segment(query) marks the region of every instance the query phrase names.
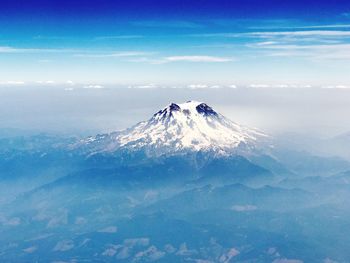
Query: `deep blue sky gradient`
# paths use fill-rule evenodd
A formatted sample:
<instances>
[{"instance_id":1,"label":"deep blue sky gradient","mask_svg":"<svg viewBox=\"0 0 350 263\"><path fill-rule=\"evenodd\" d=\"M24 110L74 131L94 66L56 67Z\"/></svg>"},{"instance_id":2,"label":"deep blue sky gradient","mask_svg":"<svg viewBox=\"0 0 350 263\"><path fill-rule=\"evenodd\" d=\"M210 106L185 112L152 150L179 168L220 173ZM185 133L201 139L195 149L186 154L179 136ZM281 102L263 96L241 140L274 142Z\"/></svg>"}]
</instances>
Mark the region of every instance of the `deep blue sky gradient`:
<instances>
[{"instance_id":1,"label":"deep blue sky gradient","mask_svg":"<svg viewBox=\"0 0 350 263\"><path fill-rule=\"evenodd\" d=\"M188 83L192 82L255 83L263 83L344 84L350 83L347 71L350 36L346 33L350 28L350 1L280 1L234 0L158 1L32 1L19 0L15 1L0 1L0 73L0 83L50 80L60 82L72 79L79 82L138 83ZM262 35L261 32L299 32L306 31L308 35Z\"/></svg>"},{"instance_id":2,"label":"deep blue sky gradient","mask_svg":"<svg viewBox=\"0 0 350 263\"><path fill-rule=\"evenodd\" d=\"M69 1L61 0L31 1L22 0L12 1L6 0L1 2L2 16L25 15L32 16L45 14L56 17L65 17L69 16L80 17L94 17L116 15L126 18L138 18L163 17L163 18L188 16L200 18L205 17L223 17L228 18L237 17L244 18L247 16L263 17L270 16L282 16L286 17L295 16L303 16L307 17L336 15L341 12L350 7L349 1L343 0L334 1L318 0L307 1L253 0L219 0L215 1L205 0L188 1L184 0L170 1L159 0L137 1L114 1L110 0L88 1Z\"/></svg>"}]
</instances>

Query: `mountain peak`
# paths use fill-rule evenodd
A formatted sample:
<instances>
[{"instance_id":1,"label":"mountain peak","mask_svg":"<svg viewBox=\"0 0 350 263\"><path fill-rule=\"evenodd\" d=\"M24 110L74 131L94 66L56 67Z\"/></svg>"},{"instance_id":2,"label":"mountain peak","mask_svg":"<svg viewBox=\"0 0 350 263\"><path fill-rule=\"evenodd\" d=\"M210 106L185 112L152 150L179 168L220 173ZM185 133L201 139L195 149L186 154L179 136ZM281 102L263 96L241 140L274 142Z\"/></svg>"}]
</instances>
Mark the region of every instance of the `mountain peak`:
<instances>
[{"instance_id":1,"label":"mountain peak","mask_svg":"<svg viewBox=\"0 0 350 263\"><path fill-rule=\"evenodd\" d=\"M174 113L176 112L186 116L189 117L197 115L208 116L218 116L218 112L217 114L211 107L204 103L196 101L189 101L180 104L172 103L168 106L154 114L155 119L164 119L162 120L169 118L174 117Z\"/></svg>"},{"instance_id":2,"label":"mountain peak","mask_svg":"<svg viewBox=\"0 0 350 263\"><path fill-rule=\"evenodd\" d=\"M180 108L182 108L186 110L194 110L198 113L206 116L211 115L217 116L218 114L209 106L205 103L196 101L187 101L186 103L180 104Z\"/></svg>"},{"instance_id":3,"label":"mountain peak","mask_svg":"<svg viewBox=\"0 0 350 263\"><path fill-rule=\"evenodd\" d=\"M144 150L148 155L157 156L164 154L176 154L191 151L213 151L217 153L231 153L241 148L254 148L260 139L267 136L260 131L243 126L231 121L222 115L218 113L205 103L196 101L188 101L184 103L172 103L156 113L147 121L141 122L126 130L108 135L102 136L103 142L99 140L92 140L96 147L103 151L114 151L119 149L136 150Z\"/></svg>"}]
</instances>

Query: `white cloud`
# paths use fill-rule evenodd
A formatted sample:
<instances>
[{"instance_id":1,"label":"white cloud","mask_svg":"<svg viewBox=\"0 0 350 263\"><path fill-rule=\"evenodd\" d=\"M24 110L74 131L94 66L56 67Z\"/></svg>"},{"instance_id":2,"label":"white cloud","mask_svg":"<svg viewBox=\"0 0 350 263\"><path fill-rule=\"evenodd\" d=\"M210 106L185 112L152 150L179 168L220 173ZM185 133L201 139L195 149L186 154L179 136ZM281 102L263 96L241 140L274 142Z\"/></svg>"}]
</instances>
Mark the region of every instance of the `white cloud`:
<instances>
[{"instance_id":1,"label":"white cloud","mask_svg":"<svg viewBox=\"0 0 350 263\"><path fill-rule=\"evenodd\" d=\"M27 84L23 81L7 81L3 82L0 82L0 85L22 85Z\"/></svg>"},{"instance_id":2,"label":"white cloud","mask_svg":"<svg viewBox=\"0 0 350 263\"><path fill-rule=\"evenodd\" d=\"M88 221L83 217L77 217L75 220L75 224L80 225L82 225L86 223Z\"/></svg>"},{"instance_id":3,"label":"white cloud","mask_svg":"<svg viewBox=\"0 0 350 263\"><path fill-rule=\"evenodd\" d=\"M308 28L312 29L313 28L350 28L350 24L330 24L326 25L314 25L306 26L292 27L294 28L298 28L302 29L302 28L306 29Z\"/></svg>"},{"instance_id":4,"label":"white cloud","mask_svg":"<svg viewBox=\"0 0 350 263\"><path fill-rule=\"evenodd\" d=\"M133 88L138 89L151 89L158 88L158 86L154 84L147 84L143 85L129 86L127 87L131 89Z\"/></svg>"},{"instance_id":5,"label":"white cloud","mask_svg":"<svg viewBox=\"0 0 350 263\"><path fill-rule=\"evenodd\" d=\"M98 231L98 232L103 233L116 233L118 229L116 226L111 226L104 228Z\"/></svg>"},{"instance_id":6,"label":"white cloud","mask_svg":"<svg viewBox=\"0 0 350 263\"><path fill-rule=\"evenodd\" d=\"M143 262L150 261L156 261L163 257L165 254L165 252L158 250L157 247L153 246L150 246L149 248L143 251L137 253L134 258L135 261L139 261Z\"/></svg>"},{"instance_id":7,"label":"white cloud","mask_svg":"<svg viewBox=\"0 0 350 263\"><path fill-rule=\"evenodd\" d=\"M231 248L231 249L222 255L220 256L219 261L219 262L223 263L227 263L231 262L231 259L236 256L240 254L240 253L237 249L233 248Z\"/></svg>"},{"instance_id":8,"label":"white cloud","mask_svg":"<svg viewBox=\"0 0 350 263\"><path fill-rule=\"evenodd\" d=\"M318 39L312 39L311 43L309 42L305 42L301 39L282 38L278 44L274 43L265 42L265 44L258 43L246 44L247 47L256 49L266 56L277 57L294 57L305 58L316 61L321 60L348 60L350 57L350 44L346 43L341 43L337 42L324 44L325 43L322 38Z\"/></svg>"},{"instance_id":9,"label":"white cloud","mask_svg":"<svg viewBox=\"0 0 350 263\"><path fill-rule=\"evenodd\" d=\"M272 87L270 85L266 84L250 84L249 87L254 88L267 88Z\"/></svg>"},{"instance_id":10,"label":"white cloud","mask_svg":"<svg viewBox=\"0 0 350 263\"><path fill-rule=\"evenodd\" d=\"M346 60L350 59L350 46L349 42L350 34L350 30L327 30L327 28L336 27L345 27L350 25L346 24L347 25L322 25L326 30L316 30L317 28L322 26L318 25L312 26L315 30L266 31L261 31L238 33L221 33L192 35L192 36L209 37L240 38L246 42L243 45L247 48L254 49L252 51L254 56L261 55L272 57L282 57L308 59L313 61L328 60ZM256 40L262 40L259 42Z\"/></svg>"},{"instance_id":11,"label":"white cloud","mask_svg":"<svg viewBox=\"0 0 350 263\"><path fill-rule=\"evenodd\" d=\"M33 49L19 49L7 46L0 46L0 53L14 53L18 52L29 51Z\"/></svg>"},{"instance_id":12,"label":"white cloud","mask_svg":"<svg viewBox=\"0 0 350 263\"><path fill-rule=\"evenodd\" d=\"M35 82L38 84L45 84L50 85L55 84L55 81L49 80L44 81L40 80Z\"/></svg>"},{"instance_id":13,"label":"white cloud","mask_svg":"<svg viewBox=\"0 0 350 263\"><path fill-rule=\"evenodd\" d=\"M280 258L281 259L276 259L271 263L303 263L303 261L301 260L296 259L292 259Z\"/></svg>"},{"instance_id":14,"label":"white cloud","mask_svg":"<svg viewBox=\"0 0 350 263\"><path fill-rule=\"evenodd\" d=\"M327 259L324 259L323 263L340 263L337 261L333 260L329 258L325 258Z\"/></svg>"},{"instance_id":15,"label":"white cloud","mask_svg":"<svg viewBox=\"0 0 350 263\"><path fill-rule=\"evenodd\" d=\"M103 256L107 256L112 257L117 253L117 250L113 248L107 248L102 254Z\"/></svg>"},{"instance_id":16,"label":"white cloud","mask_svg":"<svg viewBox=\"0 0 350 263\"><path fill-rule=\"evenodd\" d=\"M149 238L133 238L131 239L126 239L123 241L124 245L128 247L139 246L148 246L150 242Z\"/></svg>"},{"instance_id":17,"label":"white cloud","mask_svg":"<svg viewBox=\"0 0 350 263\"><path fill-rule=\"evenodd\" d=\"M96 50L86 49L72 49L64 48L60 49L34 48L20 48L8 46L0 46L0 54L3 53L73 53L72 55L75 57L98 58L128 58L153 55L156 52L134 51L120 51L105 53L97 52ZM38 61L42 63L45 62L49 62L52 60L46 59L42 59Z\"/></svg>"},{"instance_id":18,"label":"white cloud","mask_svg":"<svg viewBox=\"0 0 350 263\"><path fill-rule=\"evenodd\" d=\"M289 30L296 29L329 29L346 28L350 28L350 24L322 24L324 25L318 24L319 25L312 24L314 25L308 24L310 25L296 25L286 26L276 25L262 26L258 26L250 27L250 29L265 29L269 30L273 29L276 30L280 30L291 29Z\"/></svg>"},{"instance_id":19,"label":"white cloud","mask_svg":"<svg viewBox=\"0 0 350 263\"><path fill-rule=\"evenodd\" d=\"M257 47L262 46L268 46L273 45L279 43L275 41L263 41L265 42L260 42L256 43L253 45L251 46L259 46Z\"/></svg>"},{"instance_id":20,"label":"white cloud","mask_svg":"<svg viewBox=\"0 0 350 263\"><path fill-rule=\"evenodd\" d=\"M176 249L173 245L169 244L166 244L164 247L165 252L170 254L175 252L176 250Z\"/></svg>"},{"instance_id":21,"label":"white cloud","mask_svg":"<svg viewBox=\"0 0 350 263\"><path fill-rule=\"evenodd\" d=\"M77 57L96 58L115 58L132 57L145 56L154 54L154 52L133 51L123 51L121 52L103 53L99 54L93 53L88 53L76 54L73 56Z\"/></svg>"},{"instance_id":22,"label":"white cloud","mask_svg":"<svg viewBox=\"0 0 350 263\"><path fill-rule=\"evenodd\" d=\"M216 85L200 84L191 84L186 86L188 87L186 88L195 89L218 89L227 88L236 89L237 87L238 86L231 84L233 85L224 86L226 85Z\"/></svg>"},{"instance_id":23,"label":"white cloud","mask_svg":"<svg viewBox=\"0 0 350 263\"><path fill-rule=\"evenodd\" d=\"M250 88L277 88L275 89L282 88L313 88L313 86L309 84L295 84L289 83L291 84L251 84L247 86Z\"/></svg>"},{"instance_id":24,"label":"white cloud","mask_svg":"<svg viewBox=\"0 0 350 263\"><path fill-rule=\"evenodd\" d=\"M106 88L104 86L95 84L93 85L87 85L82 88L86 89L101 89Z\"/></svg>"},{"instance_id":25,"label":"white cloud","mask_svg":"<svg viewBox=\"0 0 350 263\"><path fill-rule=\"evenodd\" d=\"M159 64L163 64L165 62L160 59L147 57L142 56L140 57L131 57L125 60L125 61L129 62L140 63Z\"/></svg>"},{"instance_id":26,"label":"white cloud","mask_svg":"<svg viewBox=\"0 0 350 263\"><path fill-rule=\"evenodd\" d=\"M0 46L0 53L52 53L71 52L75 52L78 50L68 49L54 49L36 48L19 48L8 46Z\"/></svg>"},{"instance_id":27,"label":"white cloud","mask_svg":"<svg viewBox=\"0 0 350 263\"><path fill-rule=\"evenodd\" d=\"M229 62L234 60L231 58L226 57L208 56L168 56L170 57L166 57L163 59L167 62Z\"/></svg>"},{"instance_id":28,"label":"white cloud","mask_svg":"<svg viewBox=\"0 0 350 263\"><path fill-rule=\"evenodd\" d=\"M123 246L119 245L109 245L109 249L108 247L102 254L103 256L107 256L112 257L117 253L118 249L119 249Z\"/></svg>"},{"instance_id":29,"label":"white cloud","mask_svg":"<svg viewBox=\"0 0 350 263\"><path fill-rule=\"evenodd\" d=\"M15 217L8 220L6 220L2 223L5 225L12 226L17 226L21 224L21 219L17 217Z\"/></svg>"},{"instance_id":30,"label":"white cloud","mask_svg":"<svg viewBox=\"0 0 350 263\"><path fill-rule=\"evenodd\" d=\"M227 88L234 89L238 88L235 84L227 85L222 84L222 85L217 84L209 85L211 84L197 83L193 83L195 84L181 85L176 86L164 85L149 84L141 85L131 85L126 88L133 89L216 89Z\"/></svg>"},{"instance_id":31,"label":"white cloud","mask_svg":"<svg viewBox=\"0 0 350 263\"><path fill-rule=\"evenodd\" d=\"M122 248L118 253L116 257L118 259L125 259L129 257L130 257L130 248L128 247L122 247Z\"/></svg>"},{"instance_id":32,"label":"white cloud","mask_svg":"<svg viewBox=\"0 0 350 263\"><path fill-rule=\"evenodd\" d=\"M69 88L66 88L63 90L68 91L73 91L75 89L71 87L67 87Z\"/></svg>"},{"instance_id":33,"label":"white cloud","mask_svg":"<svg viewBox=\"0 0 350 263\"><path fill-rule=\"evenodd\" d=\"M48 217L50 218L47 224L48 229L49 228L52 228L57 227L61 225L67 224L68 220L68 211L66 210L60 210L57 216ZM35 218L38 220L43 220L47 219L47 215L40 215L39 218Z\"/></svg>"},{"instance_id":34,"label":"white cloud","mask_svg":"<svg viewBox=\"0 0 350 263\"><path fill-rule=\"evenodd\" d=\"M289 31L269 32L255 32L243 33L240 35L256 36L261 37L282 36L328 36L337 37L350 36L350 31L343 31L337 30L339 31L333 30L307 30L305 31Z\"/></svg>"},{"instance_id":35,"label":"white cloud","mask_svg":"<svg viewBox=\"0 0 350 263\"><path fill-rule=\"evenodd\" d=\"M274 257L279 257L280 255L277 249L278 248L272 247L270 247L267 251L268 254L271 255L276 256Z\"/></svg>"},{"instance_id":36,"label":"white cloud","mask_svg":"<svg viewBox=\"0 0 350 263\"><path fill-rule=\"evenodd\" d=\"M222 33L197 34L189 35L195 37L217 37L230 38L253 37L265 38L278 37L291 37L295 36L300 37L317 36L317 37L321 36L326 37L346 37L350 36L350 31L344 30L292 30L288 31L260 31L252 32L234 33L230 32ZM345 27L350 25L342 25Z\"/></svg>"},{"instance_id":37,"label":"white cloud","mask_svg":"<svg viewBox=\"0 0 350 263\"><path fill-rule=\"evenodd\" d=\"M197 250L193 249L189 249L188 250L187 245L186 243L182 243L179 248L176 254L176 255L187 256L193 255L198 253Z\"/></svg>"},{"instance_id":38,"label":"white cloud","mask_svg":"<svg viewBox=\"0 0 350 263\"><path fill-rule=\"evenodd\" d=\"M74 244L72 240L62 240L64 241L59 241L55 246L53 249L53 251L66 251L71 250L74 246Z\"/></svg>"},{"instance_id":39,"label":"white cloud","mask_svg":"<svg viewBox=\"0 0 350 263\"><path fill-rule=\"evenodd\" d=\"M187 86L188 88L193 89L199 89L208 88L208 85L204 84L191 84Z\"/></svg>"},{"instance_id":40,"label":"white cloud","mask_svg":"<svg viewBox=\"0 0 350 263\"><path fill-rule=\"evenodd\" d=\"M26 240L26 242L29 241L35 241L45 239L55 234L41 234L43 235L39 235L32 238Z\"/></svg>"},{"instance_id":41,"label":"white cloud","mask_svg":"<svg viewBox=\"0 0 350 263\"><path fill-rule=\"evenodd\" d=\"M330 44L332 45L327 44L321 45L316 45L312 44L310 45L296 45L284 44L280 44L278 45L267 45L263 46L263 48L268 49L275 49L300 50L305 50L309 49L316 50L338 50L342 49L343 50L345 49L350 51L350 44ZM249 45L252 47L254 47L254 45Z\"/></svg>"},{"instance_id":42,"label":"white cloud","mask_svg":"<svg viewBox=\"0 0 350 263\"><path fill-rule=\"evenodd\" d=\"M196 37L222 37L227 38L225 37L229 38L242 36L242 35L246 33L232 33L228 32L226 33L210 33L194 34L189 35L187 36Z\"/></svg>"},{"instance_id":43,"label":"white cloud","mask_svg":"<svg viewBox=\"0 0 350 263\"><path fill-rule=\"evenodd\" d=\"M331 85L327 86L323 86L320 88L327 89L350 89L350 85Z\"/></svg>"},{"instance_id":44,"label":"white cloud","mask_svg":"<svg viewBox=\"0 0 350 263\"><path fill-rule=\"evenodd\" d=\"M28 253L32 253L36 251L37 249L37 247L35 246L31 246L33 247L30 247L23 249L23 252Z\"/></svg>"}]
</instances>

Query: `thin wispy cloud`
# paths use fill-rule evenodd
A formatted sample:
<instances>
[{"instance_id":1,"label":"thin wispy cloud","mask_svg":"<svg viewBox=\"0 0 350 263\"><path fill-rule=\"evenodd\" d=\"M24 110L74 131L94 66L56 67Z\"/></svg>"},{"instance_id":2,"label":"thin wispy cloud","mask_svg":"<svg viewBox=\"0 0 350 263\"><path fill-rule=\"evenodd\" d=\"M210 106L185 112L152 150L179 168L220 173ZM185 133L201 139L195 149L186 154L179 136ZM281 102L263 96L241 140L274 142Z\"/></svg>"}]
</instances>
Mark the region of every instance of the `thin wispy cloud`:
<instances>
[{"instance_id":1,"label":"thin wispy cloud","mask_svg":"<svg viewBox=\"0 0 350 263\"><path fill-rule=\"evenodd\" d=\"M233 58L227 57L208 56L168 56L170 57L165 57L164 60L166 62L229 62L234 60Z\"/></svg>"},{"instance_id":2,"label":"thin wispy cloud","mask_svg":"<svg viewBox=\"0 0 350 263\"><path fill-rule=\"evenodd\" d=\"M146 56L148 57L142 56L138 57L136 56L134 57L130 57L123 60L124 61L134 63L138 63L155 64L160 64L164 63L163 60L162 60L158 58L152 57Z\"/></svg>"},{"instance_id":3,"label":"thin wispy cloud","mask_svg":"<svg viewBox=\"0 0 350 263\"><path fill-rule=\"evenodd\" d=\"M337 89L346 90L350 89L350 85L331 85L327 86L323 86L320 88L327 89Z\"/></svg>"},{"instance_id":4,"label":"thin wispy cloud","mask_svg":"<svg viewBox=\"0 0 350 263\"><path fill-rule=\"evenodd\" d=\"M242 32L238 33L232 32L210 33L190 34L186 36L192 37L215 38L219 37L224 38L250 38L254 37L256 38L261 37L259 38L282 37L311 37L309 36L318 37L350 37L350 31L344 30L299 30L295 31L291 30L292 31L266 31L246 32Z\"/></svg>"},{"instance_id":5,"label":"thin wispy cloud","mask_svg":"<svg viewBox=\"0 0 350 263\"><path fill-rule=\"evenodd\" d=\"M56 82L52 80L39 80L35 82L38 84L42 84L51 85L56 84Z\"/></svg>"},{"instance_id":6,"label":"thin wispy cloud","mask_svg":"<svg viewBox=\"0 0 350 263\"><path fill-rule=\"evenodd\" d=\"M247 88L258 89L287 89L285 88L292 89L308 89L313 88L315 87L309 84L272 84L258 83L254 83L256 84L251 84L246 86Z\"/></svg>"},{"instance_id":7,"label":"thin wispy cloud","mask_svg":"<svg viewBox=\"0 0 350 263\"><path fill-rule=\"evenodd\" d=\"M241 33L248 36L250 36L269 37L274 36L335 36L337 37L350 36L350 31L346 31L320 30L309 30L307 31L290 31L270 32L257 32Z\"/></svg>"},{"instance_id":8,"label":"thin wispy cloud","mask_svg":"<svg viewBox=\"0 0 350 263\"><path fill-rule=\"evenodd\" d=\"M110 57L113 58L134 57L145 56L154 54L154 52L133 51L124 51L122 52L103 53L91 53L93 52L87 53L75 54L73 55L77 57L96 58L106 58Z\"/></svg>"},{"instance_id":9,"label":"thin wispy cloud","mask_svg":"<svg viewBox=\"0 0 350 263\"><path fill-rule=\"evenodd\" d=\"M315 61L326 60L348 60L350 57L350 31L342 30L309 30L301 31L266 31L243 33L251 38L246 41L245 46L253 52L257 52L258 54L273 57L298 58L302 58Z\"/></svg>"},{"instance_id":10,"label":"thin wispy cloud","mask_svg":"<svg viewBox=\"0 0 350 263\"><path fill-rule=\"evenodd\" d=\"M219 33L203 33L189 34L185 35L185 37L189 37L208 38L215 38L219 37L226 38L232 38L239 37L247 33L243 33L225 32L221 32Z\"/></svg>"},{"instance_id":11,"label":"thin wispy cloud","mask_svg":"<svg viewBox=\"0 0 350 263\"><path fill-rule=\"evenodd\" d=\"M102 85L96 84L93 84L89 85L83 86L84 89L102 89L106 88Z\"/></svg>"},{"instance_id":12,"label":"thin wispy cloud","mask_svg":"<svg viewBox=\"0 0 350 263\"><path fill-rule=\"evenodd\" d=\"M77 39L76 37L68 36L50 36L40 35L36 35L38 36L34 36L33 39L40 40L70 40Z\"/></svg>"},{"instance_id":13,"label":"thin wispy cloud","mask_svg":"<svg viewBox=\"0 0 350 263\"><path fill-rule=\"evenodd\" d=\"M189 84L175 85L177 86L171 85L161 85L153 84L135 85L131 85L126 88L133 89L188 89L192 90L203 89L235 89L239 88L237 86L233 84L229 85L219 84L214 84L196 83L192 83L194 84Z\"/></svg>"},{"instance_id":14,"label":"thin wispy cloud","mask_svg":"<svg viewBox=\"0 0 350 263\"><path fill-rule=\"evenodd\" d=\"M322 28L326 28L324 29L330 28L328 29L335 28L346 28L350 29L350 24L330 24L326 25L315 25L303 26L289 27L289 28L293 29L291 28L300 29L305 29ZM287 27L283 27L286 28L287 28Z\"/></svg>"},{"instance_id":15,"label":"thin wispy cloud","mask_svg":"<svg viewBox=\"0 0 350 263\"><path fill-rule=\"evenodd\" d=\"M286 30L286 29L290 30L297 29L337 29L339 28L350 29L350 24L315 24L313 25L278 25L258 26L253 26L248 28L248 29L257 30Z\"/></svg>"},{"instance_id":16,"label":"thin wispy cloud","mask_svg":"<svg viewBox=\"0 0 350 263\"><path fill-rule=\"evenodd\" d=\"M255 26L253 25L259 25L257 27L274 27L286 25L298 24L301 22L297 19L270 19L266 18L262 19L252 18L238 18L234 19L213 19L209 21L213 24L221 27L245 29L250 29L254 28Z\"/></svg>"},{"instance_id":17,"label":"thin wispy cloud","mask_svg":"<svg viewBox=\"0 0 350 263\"><path fill-rule=\"evenodd\" d=\"M113 35L111 36L103 36L95 37L94 40L98 41L111 40L115 40L132 39L140 39L145 37L142 35Z\"/></svg>"},{"instance_id":18,"label":"thin wispy cloud","mask_svg":"<svg viewBox=\"0 0 350 263\"><path fill-rule=\"evenodd\" d=\"M145 84L143 85L138 85L132 86L128 86L129 89L152 89L159 88L159 86L155 84Z\"/></svg>"},{"instance_id":19,"label":"thin wispy cloud","mask_svg":"<svg viewBox=\"0 0 350 263\"><path fill-rule=\"evenodd\" d=\"M304 50L310 49L317 50L328 50L326 51L333 50L343 50L345 49L350 51L350 44L339 44L325 45L327 44L321 45L310 44L308 45L300 45L280 44L266 44L262 45L258 43L259 44L252 44L248 46L251 47L255 47L267 49L278 49L297 50L295 49Z\"/></svg>"},{"instance_id":20,"label":"thin wispy cloud","mask_svg":"<svg viewBox=\"0 0 350 263\"><path fill-rule=\"evenodd\" d=\"M37 49L27 48L29 49L23 48L17 48L9 46L0 46L0 53L26 53L26 52L30 53L46 51L46 49Z\"/></svg>"},{"instance_id":21,"label":"thin wispy cloud","mask_svg":"<svg viewBox=\"0 0 350 263\"><path fill-rule=\"evenodd\" d=\"M0 82L0 85L7 85L5 86L9 85L9 86L13 85L17 86L18 85L24 85L27 83L23 81L15 81L12 80L8 81Z\"/></svg>"},{"instance_id":22,"label":"thin wispy cloud","mask_svg":"<svg viewBox=\"0 0 350 263\"><path fill-rule=\"evenodd\" d=\"M188 88L193 89L203 89L208 88L208 85L206 84L191 84L187 86Z\"/></svg>"},{"instance_id":23,"label":"thin wispy cloud","mask_svg":"<svg viewBox=\"0 0 350 263\"><path fill-rule=\"evenodd\" d=\"M217 85L201 84L190 84L186 86L184 86L190 89L195 89L193 90L200 89L225 89L223 88L236 89L237 87L237 86L233 84L231 85L223 85L215 84Z\"/></svg>"},{"instance_id":24,"label":"thin wispy cloud","mask_svg":"<svg viewBox=\"0 0 350 263\"><path fill-rule=\"evenodd\" d=\"M261 46L268 46L276 44L278 44L278 42L274 41L265 41L263 42L258 42L253 44L252 46L260 47Z\"/></svg>"},{"instance_id":25,"label":"thin wispy cloud","mask_svg":"<svg viewBox=\"0 0 350 263\"><path fill-rule=\"evenodd\" d=\"M302 43L296 44L290 44L287 42L276 43L267 43L263 44L259 43L248 44L247 47L251 48L255 48L257 51L264 52L264 55L275 57L302 57L314 60L330 59L337 60L348 60L350 57L350 44L343 43L341 44L336 43L334 44L306 44Z\"/></svg>"},{"instance_id":26,"label":"thin wispy cloud","mask_svg":"<svg viewBox=\"0 0 350 263\"><path fill-rule=\"evenodd\" d=\"M77 52L77 50L71 49L58 49L40 48L20 48L8 46L0 46L0 53L62 53Z\"/></svg>"},{"instance_id":27,"label":"thin wispy cloud","mask_svg":"<svg viewBox=\"0 0 350 263\"><path fill-rule=\"evenodd\" d=\"M135 34L126 34L124 35L108 35L104 36L88 37L84 38L85 40L89 40L98 41L118 39L121 40L126 39L124 40L131 39L136 39L145 37L143 35ZM77 41L82 39L78 37L68 36L47 36L39 35L32 38L35 40L60 40L65 41L72 40Z\"/></svg>"},{"instance_id":28,"label":"thin wispy cloud","mask_svg":"<svg viewBox=\"0 0 350 263\"><path fill-rule=\"evenodd\" d=\"M94 58L113 57L125 57L144 56L151 55L155 54L155 52L133 51L126 51L103 53L99 53L99 51L95 49L76 49L64 48L60 49L40 48L20 48L8 46L0 46L0 53L76 53L72 55L78 57L90 57Z\"/></svg>"},{"instance_id":29,"label":"thin wispy cloud","mask_svg":"<svg viewBox=\"0 0 350 263\"><path fill-rule=\"evenodd\" d=\"M142 27L161 28L186 28L193 29L205 27L202 24L191 21L179 20L172 20L174 21L169 20L165 21L151 20L146 20L142 21L134 21L129 23L133 26Z\"/></svg>"},{"instance_id":30,"label":"thin wispy cloud","mask_svg":"<svg viewBox=\"0 0 350 263\"><path fill-rule=\"evenodd\" d=\"M146 63L155 65L171 63L178 63L182 62L193 63L218 63L229 62L234 61L234 58L230 57L208 56L210 55L173 55L175 56L159 57L138 57L127 59L128 62L141 63Z\"/></svg>"}]
</instances>

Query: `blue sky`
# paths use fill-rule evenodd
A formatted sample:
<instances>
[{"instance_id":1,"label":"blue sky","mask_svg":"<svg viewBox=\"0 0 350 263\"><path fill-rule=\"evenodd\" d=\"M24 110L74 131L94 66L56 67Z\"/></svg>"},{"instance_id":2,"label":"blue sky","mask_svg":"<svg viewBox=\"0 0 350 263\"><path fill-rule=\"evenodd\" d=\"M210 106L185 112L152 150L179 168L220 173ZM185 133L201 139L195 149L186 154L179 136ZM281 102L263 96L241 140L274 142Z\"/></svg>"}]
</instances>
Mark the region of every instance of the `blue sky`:
<instances>
[{"instance_id":1,"label":"blue sky","mask_svg":"<svg viewBox=\"0 0 350 263\"><path fill-rule=\"evenodd\" d=\"M81 83L95 85L113 84L138 85L144 84L175 85L201 84L212 85L274 85L282 87L286 85L327 85L350 86L350 13L350 1L258 1L254 0L224 1L105 1L32 1L0 1L0 85L41 84L67 84Z\"/></svg>"}]
</instances>

